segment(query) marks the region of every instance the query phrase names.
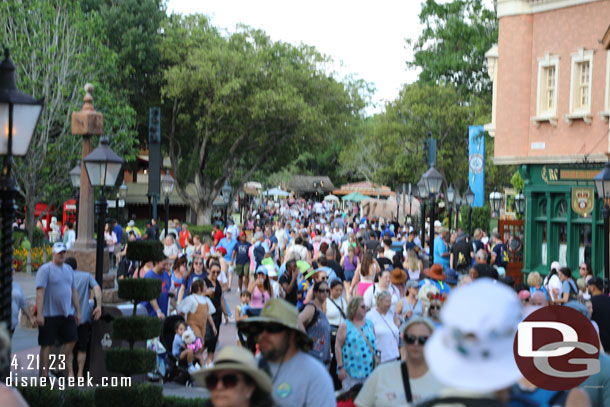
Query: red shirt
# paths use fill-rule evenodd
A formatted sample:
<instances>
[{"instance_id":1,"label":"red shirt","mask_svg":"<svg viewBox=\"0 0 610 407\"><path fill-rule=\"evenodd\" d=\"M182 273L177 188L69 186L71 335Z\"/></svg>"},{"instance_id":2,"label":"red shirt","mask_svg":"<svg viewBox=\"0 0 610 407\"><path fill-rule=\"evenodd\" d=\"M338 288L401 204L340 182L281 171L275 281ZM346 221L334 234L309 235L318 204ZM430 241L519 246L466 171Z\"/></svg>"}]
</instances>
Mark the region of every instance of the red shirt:
<instances>
[{"instance_id":1,"label":"red shirt","mask_svg":"<svg viewBox=\"0 0 610 407\"><path fill-rule=\"evenodd\" d=\"M214 235L214 240L216 244L222 239L225 237L223 232L221 230L217 230Z\"/></svg>"},{"instance_id":2,"label":"red shirt","mask_svg":"<svg viewBox=\"0 0 610 407\"><path fill-rule=\"evenodd\" d=\"M185 248L187 238L190 238L190 234L188 230L182 230L179 234L179 243L182 248Z\"/></svg>"}]
</instances>

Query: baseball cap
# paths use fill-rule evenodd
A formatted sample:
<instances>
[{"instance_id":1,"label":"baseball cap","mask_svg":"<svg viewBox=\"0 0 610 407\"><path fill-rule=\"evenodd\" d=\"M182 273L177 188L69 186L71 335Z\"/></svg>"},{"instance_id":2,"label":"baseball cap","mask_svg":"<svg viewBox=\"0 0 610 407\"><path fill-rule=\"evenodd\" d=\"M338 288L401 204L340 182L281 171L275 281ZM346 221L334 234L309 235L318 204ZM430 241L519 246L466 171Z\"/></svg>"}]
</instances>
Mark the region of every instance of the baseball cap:
<instances>
[{"instance_id":1,"label":"baseball cap","mask_svg":"<svg viewBox=\"0 0 610 407\"><path fill-rule=\"evenodd\" d=\"M65 252L67 249L64 243L62 242L57 242L53 245L52 252L52 253L57 254L63 252Z\"/></svg>"}]
</instances>

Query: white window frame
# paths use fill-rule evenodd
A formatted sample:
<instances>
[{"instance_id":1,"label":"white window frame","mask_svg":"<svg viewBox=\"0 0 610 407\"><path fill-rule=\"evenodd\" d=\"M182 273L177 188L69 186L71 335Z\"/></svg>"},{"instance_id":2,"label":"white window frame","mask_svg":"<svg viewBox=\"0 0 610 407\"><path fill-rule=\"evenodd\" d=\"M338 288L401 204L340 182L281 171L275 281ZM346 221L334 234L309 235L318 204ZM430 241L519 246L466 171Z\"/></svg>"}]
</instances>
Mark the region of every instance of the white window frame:
<instances>
[{"instance_id":1,"label":"white window frame","mask_svg":"<svg viewBox=\"0 0 610 407\"><path fill-rule=\"evenodd\" d=\"M605 93L604 110L599 114L605 122L608 122L610 115L610 49L606 53L606 65L605 88Z\"/></svg>"},{"instance_id":2,"label":"white window frame","mask_svg":"<svg viewBox=\"0 0 610 407\"><path fill-rule=\"evenodd\" d=\"M592 120L591 107L592 103L593 73L593 64L594 50L585 50L584 48L580 48L577 52L571 54L571 70L570 91L569 114L565 115L566 122L571 125L574 120L581 120L590 125ZM580 70L578 69L578 65L584 62L589 62L589 78L588 101L588 105L583 107L576 108L574 101L574 99L578 93L577 87L580 85Z\"/></svg>"},{"instance_id":3,"label":"white window frame","mask_svg":"<svg viewBox=\"0 0 610 407\"><path fill-rule=\"evenodd\" d=\"M536 116L532 117L531 119L535 126L539 127L542 122L548 122L553 126L557 126L557 112L558 104L559 82L559 67L560 57L556 55L552 55L547 52L544 57L538 59L537 91L536 108ZM552 66L555 68L555 82L554 109L551 111L541 111L542 94L543 90L542 82L544 69Z\"/></svg>"}]
</instances>

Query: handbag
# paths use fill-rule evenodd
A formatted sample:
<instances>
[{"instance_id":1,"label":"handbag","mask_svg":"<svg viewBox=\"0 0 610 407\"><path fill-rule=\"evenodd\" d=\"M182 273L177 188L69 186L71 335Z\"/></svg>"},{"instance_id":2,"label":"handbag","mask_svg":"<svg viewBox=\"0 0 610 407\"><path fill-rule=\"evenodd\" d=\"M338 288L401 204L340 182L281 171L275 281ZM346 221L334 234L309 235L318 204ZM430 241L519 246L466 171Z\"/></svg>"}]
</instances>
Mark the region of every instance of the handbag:
<instances>
[{"instance_id":1,"label":"handbag","mask_svg":"<svg viewBox=\"0 0 610 407\"><path fill-rule=\"evenodd\" d=\"M374 349L370 343L366 335L365 335L360 327L357 327L359 332L361 335L365 340L369 348L373 354L373 369L374 369L381 364L381 352Z\"/></svg>"},{"instance_id":2,"label":"handbag","mask_svg":"<svg viewBox=\"0 0 610 407\"><path fill-rule=\"evenodd\" d=\"M413 399L410 385L408 369L406 362L407 361L403 361L401 364L401 372L406 399L408 403L412 403Z\"/></svg>"}]
</instances>

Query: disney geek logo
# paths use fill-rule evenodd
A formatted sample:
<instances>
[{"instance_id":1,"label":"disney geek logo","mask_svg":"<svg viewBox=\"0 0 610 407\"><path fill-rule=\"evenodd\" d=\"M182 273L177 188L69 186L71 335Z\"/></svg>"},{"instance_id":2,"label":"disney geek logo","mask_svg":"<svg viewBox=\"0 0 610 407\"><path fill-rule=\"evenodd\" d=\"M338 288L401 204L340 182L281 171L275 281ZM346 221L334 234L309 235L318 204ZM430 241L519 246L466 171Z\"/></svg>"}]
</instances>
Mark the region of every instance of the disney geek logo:
<instances>
[{"instance_id":1,"label":"disney geek logo","mask_svg":"<svg viewBox=\"0 0 610 407\"><path fill-rule=\"evenodd\" d=\"M600 363L599 359L600 345L599 337L590 321L581 313L569 307L561 306L547 306L535 311L519 324L513 347L516 362L523 376L532 383L540 388L554 391L565 390L578 386L590 376L600 371Z\"/></svg>"}]
</instances>

